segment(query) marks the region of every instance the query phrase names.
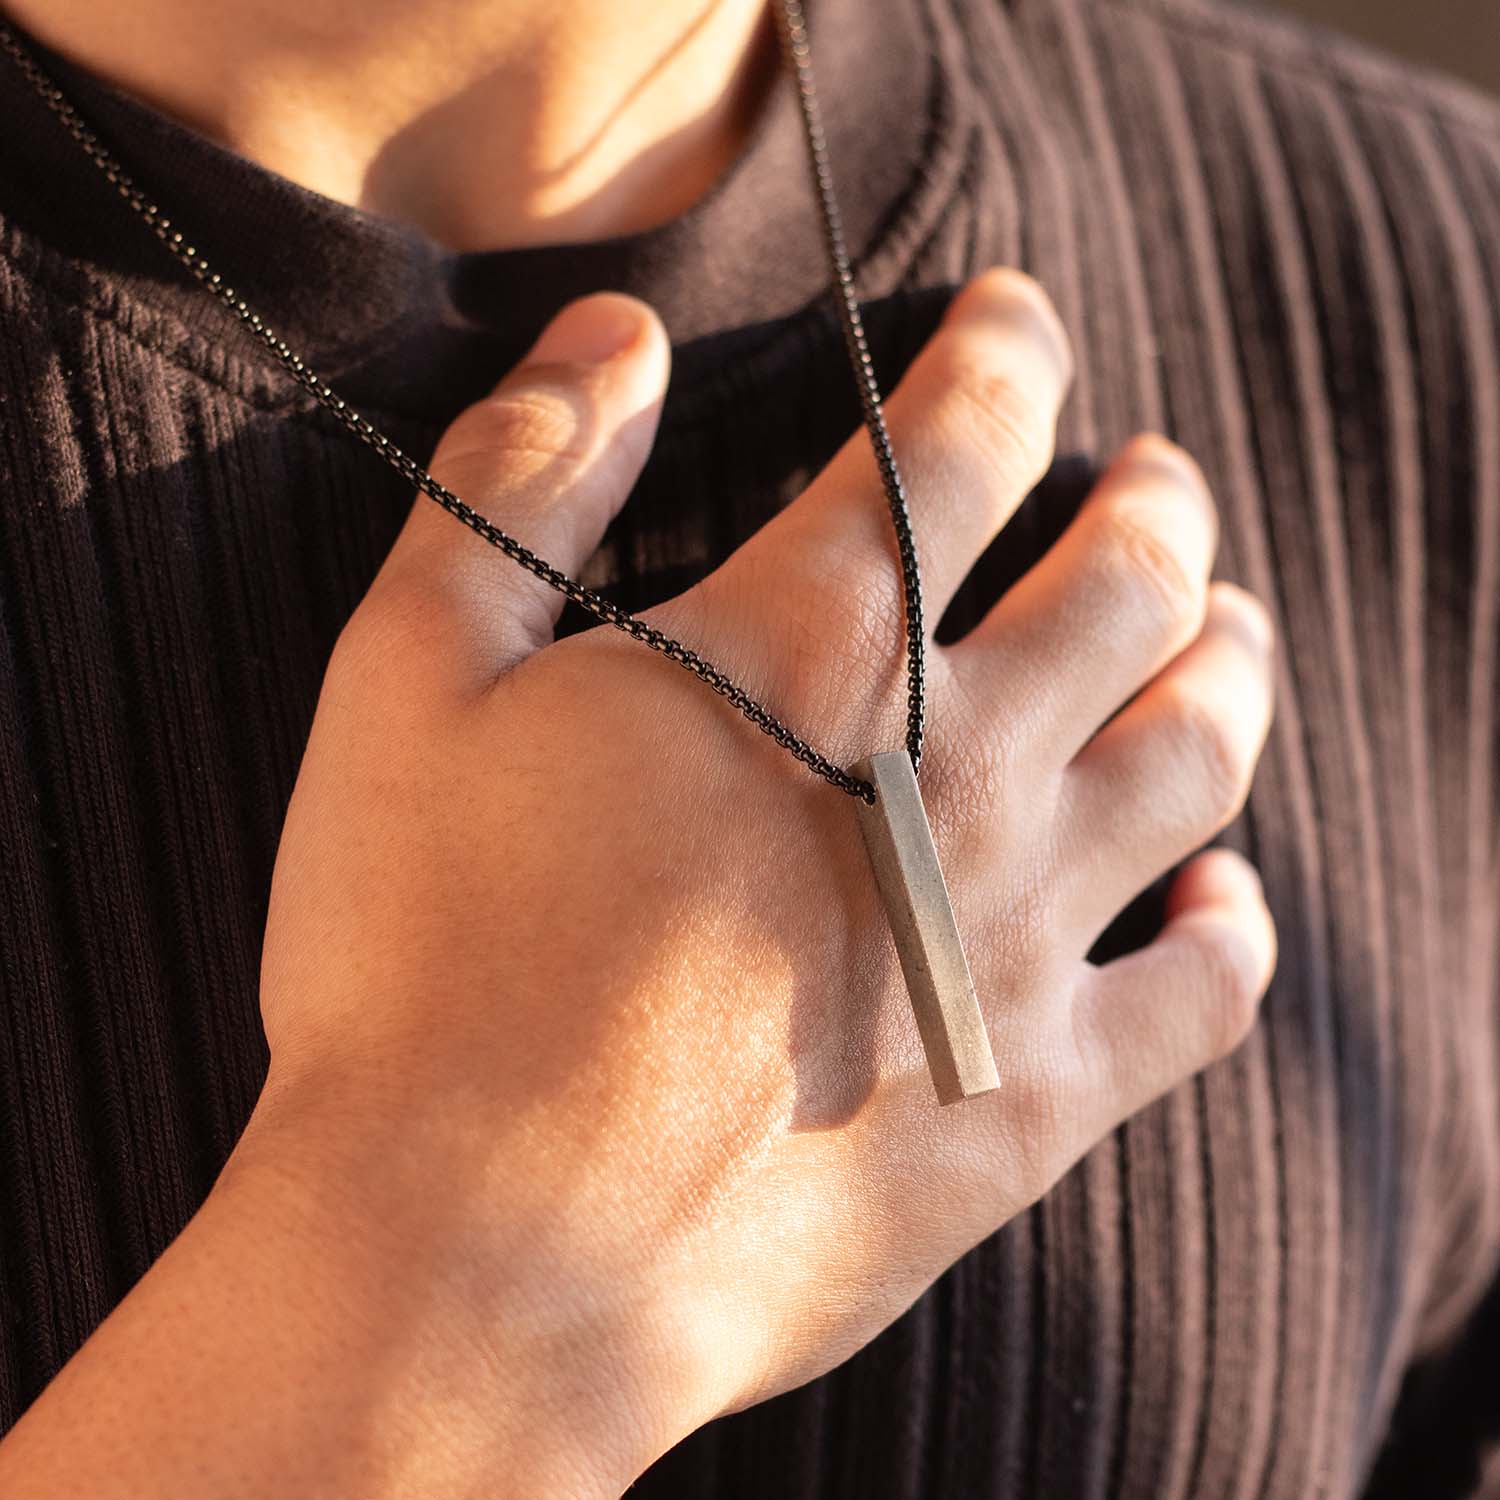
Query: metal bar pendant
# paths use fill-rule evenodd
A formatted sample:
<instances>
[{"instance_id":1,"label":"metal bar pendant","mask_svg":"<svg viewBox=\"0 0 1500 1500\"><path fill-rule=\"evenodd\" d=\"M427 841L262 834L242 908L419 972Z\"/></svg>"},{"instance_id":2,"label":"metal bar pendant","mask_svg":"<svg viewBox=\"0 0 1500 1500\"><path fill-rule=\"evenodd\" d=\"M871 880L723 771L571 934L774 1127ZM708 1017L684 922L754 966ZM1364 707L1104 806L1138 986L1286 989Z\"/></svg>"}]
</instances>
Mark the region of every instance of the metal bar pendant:
<instances>
[{"instance_id":1,"label":"metal bar pendant","mask_svg":"<svg viewBox=\"0 0 1500 1500\"><path fill-rule=\"evenodd\" d=\"M877 799L874 807L858 800L861 827L887 914L939 1102L946 1105L999 1088L997 1068L911 761L905 750L874 754L851 768L851 773L874 784Z\"/></svg>"}]
</instances>

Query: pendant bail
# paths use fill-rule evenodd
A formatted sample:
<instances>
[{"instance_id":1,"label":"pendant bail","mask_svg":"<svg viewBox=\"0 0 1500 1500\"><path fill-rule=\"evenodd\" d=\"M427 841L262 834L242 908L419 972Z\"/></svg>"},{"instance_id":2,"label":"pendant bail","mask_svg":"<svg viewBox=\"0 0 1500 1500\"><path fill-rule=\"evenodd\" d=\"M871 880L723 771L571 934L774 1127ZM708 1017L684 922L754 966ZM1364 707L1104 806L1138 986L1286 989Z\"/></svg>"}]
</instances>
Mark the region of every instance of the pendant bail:
<instances>
[{"instance_id":1,"label":"pendant bail","mask_svg":"<svg viewBox=\"0 0 1500 1500\"><path fill-rule=\"evenodd\" d=\"M877 795L874 806L856 800L860 825L885 908L939 1102L946 1106L999 1088L998 1070L910 757L905 750L874 753L851 768L852 774L873 784Z\"/></svg>"}]
</instances>

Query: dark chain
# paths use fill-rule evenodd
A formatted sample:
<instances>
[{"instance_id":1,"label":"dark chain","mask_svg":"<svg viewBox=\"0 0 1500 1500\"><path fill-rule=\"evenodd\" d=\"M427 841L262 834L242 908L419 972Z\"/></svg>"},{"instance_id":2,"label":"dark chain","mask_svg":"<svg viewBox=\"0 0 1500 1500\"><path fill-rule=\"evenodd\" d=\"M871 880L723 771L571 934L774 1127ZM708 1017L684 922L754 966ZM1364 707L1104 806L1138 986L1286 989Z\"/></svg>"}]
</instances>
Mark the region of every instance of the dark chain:
<instances>
[{"instance_id":1,"label":"dark chain","mask_svg":"<svg viewBox=\"0 0 1500 1500\"><path fill-rule=\"evenodd\" d=\"M884 418L883 405L861 317L834 189L826 142L817 101L807 29L801 0L783 0L775 8L783 49L795 81L814 182L819 201L826 248L831 262L846 346L854 371L864 418L875 453L897 539L904 595L908 666L908 707L906 747L916 773L920 770L924 739L924 625L920 572L908 506Z\"/></svg>"},{"instance_id":2,"label":"dark chain","mask_svg":"<svg viewBox=\"0 0 1500 1500\"><path fill-rule=\"evenodd\" d=\"M595 617L686 668L805 765L840 790L874 804L874 787L828 760L700 654L563 573L509 535L453 493L336 394L236 292L136 184L6 22L0 18L0 44L85 153L182 266L240 320L303 387L355 437L373 449L403 477L491 545ZM909 667L907 748L915 768L920 766L923 742L923 631L920 580L906 501L885 426L881 401L862 325L833 189L812 75L805 20L800 0L779 0L777 19L787 65L793 70L830 259L839 293L843 329L898 539L906 607Z\"/></svg>"}]
</instances>

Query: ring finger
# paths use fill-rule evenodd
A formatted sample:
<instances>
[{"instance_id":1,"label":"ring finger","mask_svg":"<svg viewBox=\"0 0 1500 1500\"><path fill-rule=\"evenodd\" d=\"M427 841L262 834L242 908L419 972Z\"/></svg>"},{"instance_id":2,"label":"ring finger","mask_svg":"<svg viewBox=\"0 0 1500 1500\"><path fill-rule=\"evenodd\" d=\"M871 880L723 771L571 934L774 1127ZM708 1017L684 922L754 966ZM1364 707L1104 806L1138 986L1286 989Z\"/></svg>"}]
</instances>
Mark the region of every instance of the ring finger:
<instances>
[{"instance_id":1,"label":"ring finger","mask_svg":"<svg viewBox=\"0 0 1500 1500\"><path fill-rule=\"evenodd\" d=\"M1218 536L1217 514L1202 475L1188 454L1164 438L1147 433L1125 444L1057 543L996 603L974 631L950 649L950 664L1003 721L1038 725L1054 767L1067 764L1100 725L1199 633Z\"/></svg>"},{"instance_id":2,"label":"ring finger","mask_svg":"<svg viewBox=\"0 0 1500 1500\"><path fill-rule=\"evenodd\" d=\"M1060 863L1071 872L1073 920L1089 945L1135 894L1230 823L1244 804L1273 711L1272 628L1264 607L1242 588L1222 581L1211 586L1202 633L1096 735L1065 771L1056 827Z\"/></svg>"}]
</instances>

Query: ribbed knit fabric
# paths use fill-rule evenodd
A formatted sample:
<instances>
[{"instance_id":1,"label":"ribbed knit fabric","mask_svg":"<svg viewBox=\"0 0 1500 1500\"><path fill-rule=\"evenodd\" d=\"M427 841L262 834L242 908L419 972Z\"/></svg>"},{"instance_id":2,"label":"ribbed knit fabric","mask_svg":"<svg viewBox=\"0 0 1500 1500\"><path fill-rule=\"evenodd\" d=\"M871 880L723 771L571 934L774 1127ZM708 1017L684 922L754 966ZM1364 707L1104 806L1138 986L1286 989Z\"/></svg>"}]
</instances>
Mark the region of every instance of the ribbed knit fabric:
<instances>
[{"instance_id":1,"label":"ribbed knit fabric","mask_svg":"<svg viewBox=\"0 0 1500 1500\"><path fill-rule=\"evenodd\" d=\"M1091 471L1137 428L1166 428L1201 459L1222 507L1220 569L1269 603L1280 631L1279 712L1247 811L1226 836L1259 864L1281 931L1280 970L1248 1044L1101 1144L1045 1201L963 1259L886 1335L824 1380L695 1434L639 1483L640 1496L799 1499L1439 1496L1500 1491L1500 1335L1493 1286L1500 1238L1500 875L1500 106L1290 24L1190 0L815 0L814 53L880 379L893 384L962 280L989 263L1023 264L1051 289L1080 353L1055 470L989 554L949 625L959 629L1058 534ZM14 1419L192 1215L251 1109L266 1061L256 1002L257 955L277 837L329 651L412 503L404 485L315 411L163 256L6 64L0 95L0 1357L0 1425ZM406 230L301 191L69 69L63 78L134 171L253 301L379 422L425 457L446 420L502 373L565 296L614 285L654 301L675 337L676 368L656 454L588 576L634 607L695 580L790 498L858 423L789 93L781 87L730 175L673 224L598 245L453 256ZM1159 886L1124 914L1107 947L1150 936Z\"/></svg>"}]
</instances>

